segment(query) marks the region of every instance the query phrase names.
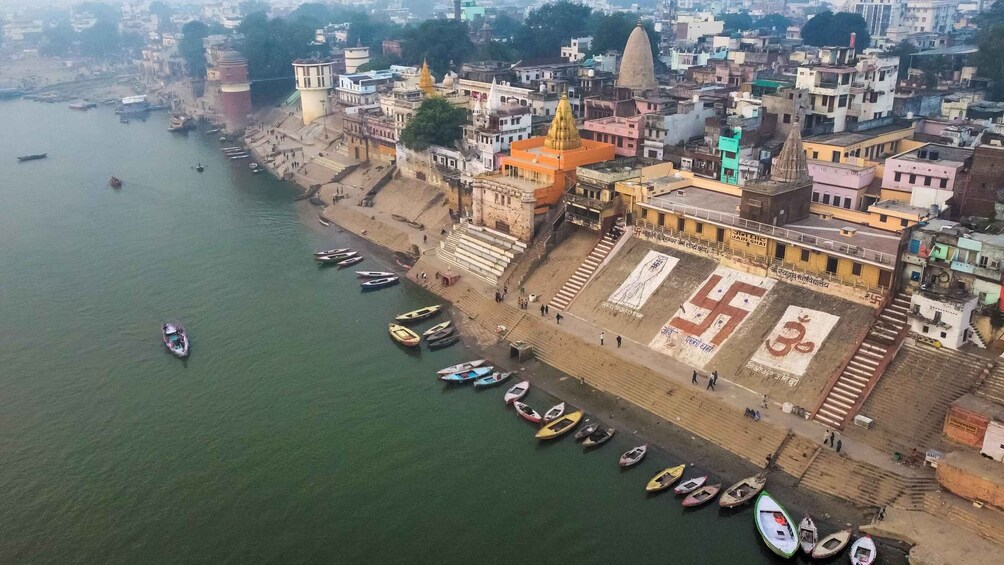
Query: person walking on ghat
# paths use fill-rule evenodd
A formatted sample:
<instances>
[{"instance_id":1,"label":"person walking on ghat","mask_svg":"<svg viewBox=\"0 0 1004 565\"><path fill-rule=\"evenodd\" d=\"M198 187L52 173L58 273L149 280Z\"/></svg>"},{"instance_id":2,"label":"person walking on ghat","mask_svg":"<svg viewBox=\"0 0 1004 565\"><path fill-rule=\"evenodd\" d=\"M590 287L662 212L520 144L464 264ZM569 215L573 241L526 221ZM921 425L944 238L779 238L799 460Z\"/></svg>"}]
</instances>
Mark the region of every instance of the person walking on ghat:
<instances>
[{"instance_id":1,"label":"person walking on ghat","mask_svg":"<svg viewBox=\"0 0 1004 565\"><path fill-rule=\"evenodd\" d=\"M560 322L563 317L560 313L559 311L557 314L556 312L556 322L559 326L560 324Z\"/></svg>"},{"instance_id":2,"label":"person walking on ghat","mask_svg":"<svg viewBox=\"0 0 1004 565\"><path fill-rule=\"evenodd\" d=\"M706 390L710 390L714 391L715 380L714 377L714 372L710 378L709 376L708 382L706 388Z\"/></svg>"},{"instance_id":3,"label":"person walking on ghat","mask_svg":"<svg viewBox=\"0 0 1004 565\"><path fill-rule=\"evenodd\" d=\"M540 312L542 317L545 316L545 306L542 304L540 307Z\"/></svg>"},{"instance_id":4,"label":"person walking on ghat","mask_svg":"<svg viewBox=\"0 0 1004 565\"><path fill-rule=\"evenodd\" d=\"M761 403L761 407L766 409L768 406L768 398L767 394L764 394Z\"/></svg>"},{"instance_id":5,"label":"person walking on ghat","mask_svg":"<svg viewBox=\"0 0 1004 565\"><path fill-rule=\"evenodd\" d=\"M616 338L617 347L620 348L621 346L622 341L622 337L619 335L617 335Z\"/></svg>"},{"instance_id":6,"label":"person walking on ghat","mask_svg":"<svg viewBox=\"0 0 1004 565\"><path fill-rule=\"evenodd\" d=\"M824 433L824 437L823 444L828 446L830 434L831 433L829 429L827 428Z\"/></svg>"},{"instance_id":7,"label":"person walking on ghat","mask_svg":"<svg viewBox=\"0 0 1004 565\"><path fill-rule=\"evenodd\" d=\"M695 369L692 373L692 384L698 384L698 375Z\"/></svg>"},{"instance_id":8,"label":"person walking on ghat","mask_svg":"<svg viewBox=\"0 0 1004 565\"><path fill-rule=\"evenodd\" d=\"M549 305L547 304L544 305L545 314L548 315L549 315Z\"/></svg>"},{"instance_id":9,"label":"person walking on ghat","mask_svg":"<svg viewBox=\"0 0 1004 565\"><path fill-rule=\"evenodd\" d=\"M838 439L836 442L836 452L838 453L841 451L842 447L842 440Z\"/></svg>"},{"instance_id":10,"label":"person walking on ghat","mask_svg":"<svg viewBox=\"0 0 1004 565\"><path fill-rule=\"evenodd\" d=\"M600 334L599 339L600 337L600 342L601 346L604 345L605 332L602 332L601 330Z\"/></svg>"}]
</instances>

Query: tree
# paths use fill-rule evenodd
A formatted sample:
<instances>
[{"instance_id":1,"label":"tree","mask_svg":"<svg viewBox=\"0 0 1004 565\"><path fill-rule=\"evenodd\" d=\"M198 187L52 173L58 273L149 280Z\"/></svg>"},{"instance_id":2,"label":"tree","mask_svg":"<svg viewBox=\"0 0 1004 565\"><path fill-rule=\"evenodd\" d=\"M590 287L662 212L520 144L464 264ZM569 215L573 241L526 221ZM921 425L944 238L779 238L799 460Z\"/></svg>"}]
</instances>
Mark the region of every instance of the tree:
<instances>
[{"instance_id":1,"label":"tree","mask_svg":"<svg viewBox=\"0 0 1004 565\"><path fill-rule=\"evenodd\" d=\"M512 39L520 30L523 26L523 24L507 14L502 13L497 15L491 22L492 35L497 40L507 41Z\"/></svg>"},{"instance_id":2,"label":"tree","mask_svg":"<svg viewBox=\"0 0 1004 565\"><path fill-rule=\"evenodd\" d=\"M255 78L268 78L291 77L292 73L291 65L293 60L309 56L315 50L311 43L314 38L314 28L301 22L290 22L281 18L269 19L263 12L255 12L245 17L237 30L243 37L237 49L249 59L249 74Z\"/></svg>"},{"instance_id":3,"label":"tree","mask_svg":"<svg viewBox=\"0 0 1004 565\"><path fill-rule=\"evenodd\" d=\"M381 55L372 56L367 63L359 66L356 72L365 72L375 70L387 69L392 65L401 65L402 61L401 58L395 55Z\"/></svg>"},{"instance_id":4,"label":"tree","mask_svg":"<svg viewBox=\"0 0 1004 565\"><path fill-rule=\"evenodd\" d=\"M1004 24L997 24L988 29L983 35L979 43L979 50L976 57L976 62L981 75L988 77L992 81L988 90L988 94L991 99L998 102L1004 101Z\"/></svg>"},{"instance_id":5,"label":"tree","mask_svg":"<svg viewBox=\"0 0 1004 565\"><path fill-rule=\"evenodd\" d=\"M847 12L842 12L835 14L828 10L820 13L813 17L802 27L801 34L803 41L808 45L821 46L849 46L851 32L856 33L856 47L858 51L865 49L870 43L870 36L867 30L867 24L861 15Z\"/></svg>"},{"instance_id":6,"label":"tree","mask_svg":"<svg viewBox=\"0 0 1004 565\"><path fill-rule=\"evenodd\" d=\"M754 24L753 19L748 12L744 11L743 12L722 14L718 17L724 22L724 31L728 32L753 29Z\"/></svg>"},{"instance_id":7,"label":"tree","mask_svg":"<svg viewBox=\"0 0 1004 565\"><path fill-rule=\"evenodd\" d=\"M121 40L117 23L112 21L99 19L94 25L81 31L79 35L81 54L97 58L106 58L118 52L120 48Z\"/></svg>"},{"instance_id":8,"label":"tree","mask_svg":"<svg viewBox=\"0 0 1004 565\"><path fill-rule=\"evenodd\" d=\"M403 34L402 51L411 63L416 64L425 59L433 69L441 73L461 64L476 51L469 37L466 23L453 20L433 19L422 22L419 26L405 29Z\"/></svg>"},{"instance_id":9,"label":"tree","mask_svg":"<svg viewBox=\"0 0 1004 565\"><path fill-rule=\"evenodd\" d=\"M558 57L561 45L568 42L571 38L587 36L591 30L589 25L592 8L565 0L546 4L530 12L526 19L525 24L516 34L514 40L524 59L544 57Z\"/></svg>"},{"instance_id":10,"label":"tree","mask_svg":"<svg viewBox=\"0 0 1004 565\"><path fill-rule=\"evenodd\" d=\"M45 30L40 48L40 52L44 55L49 56L65 56L70 52L77 35L74 29L67 21L63 21L52 27Z\"/></svg>"},{"instance_id":11,"label":"tree","mask_svg":"<svg viewBox=\"0 0 1004 565\"><path fill-rule=\"evenodd\" d=\"M911 64L911 59L910 55L918 51L912 42L908 40L904 40L891 49L887 50L886 54L899 57L898 76L898 80L904 80L908 77Z\"/></svg>"},{"instance_id":12,"label":"tree","mask_svg":"<svg viewBox=\"0 0 1004 565\"><path fill-rule=\"evenodd\" d=\"M444 98L438 96L425 99L416 111L409 123L402 131L400 137L401 142L409 149L420 151L427 149L431 145L450 147L462 136L462 126L467 123L468 113L464 108L455 106Z\"/></svg>"},{"instance_id":13,"label":"tree","mask_svg":"<svg viewBox=\"0 0 1004 565\"><path fill-rule=\"evenodd\" d=\"M760 18L753 23L753 27L756 29L770 32L774 35L785 35L787 28L790 24L790 19L780 14L769 14Z\"/></svg>"},{"instance_id":14,"label":"tree","mask_svg":"<svg viewBox=\"0 0 1004 565\"><path fill-rule=\"evenodd\" d=\"M241 15L246 17L251 14L258 13L267 14L270 7L269 2L262 0L243 0L238 5L238 10Z\"/></svg>"},{"instance_id":15,"label":"tree","mask_svg":"<svg viewBox=\"0 0 1004 565\"><path fill-rule=\"evenodd\" d=\"M160 0L154 0L147 9L151 15L157 16L158 20L158 24L157 31L162 33L165 32L172 31L173 27L173 24L171 20L172 11L170 7Z\"/></svg>"},{"instance_id":16,"label":"tree","mask_svg":"<svg viewBox=\"0 0 1004 565\"><path fill-rule=\"evenodd\" d=\"M618 12L608 15L596 12L591 19L591 33L593 40L591 47L591 54L604 53L610 50L623 51L630 35L633 31L637 24L637 20L631 13ZM646 22L643 25L645 29L653 52L653 56L658 57L658 37L650 23Z\"/></svg>"},{"instance_id":17,"label":"tree","mask_svg":"<svg viewBox=\"0 0 1004 565\"><path fill-rule=\"evenodd\" d=\"M179 53L186 62L189 74L193 78L201 79L206 77L206 66L205 51L203 41L209 34L209 27L200 21L194 20L185 24L182 28L183 38L179 45Z\"/></svg>"}]
</instances>

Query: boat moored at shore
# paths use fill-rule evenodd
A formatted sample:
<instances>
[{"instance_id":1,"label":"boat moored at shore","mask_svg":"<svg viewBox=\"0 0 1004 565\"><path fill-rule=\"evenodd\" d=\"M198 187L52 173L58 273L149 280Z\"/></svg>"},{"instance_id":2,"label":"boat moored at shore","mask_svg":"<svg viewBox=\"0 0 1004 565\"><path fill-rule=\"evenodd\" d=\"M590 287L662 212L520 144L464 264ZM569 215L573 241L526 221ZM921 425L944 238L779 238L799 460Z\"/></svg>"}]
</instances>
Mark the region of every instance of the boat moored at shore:
<instances>
[{"instance_id":1,"label":"boat moored at shore","mask_svg":"<svg viewBox=\"0 0 1004 565\"><path fill-rule=\"evenodd\" d=\"M719 492L721 488L721 483L717 484L704 486L689 494L681 503L683 507L694 507L699 506L711 501Z\"/></svg>"},{"instance_id":2,"label":"boat moored at shore","mask_svg":"<svg viewBox=\"0 0 1004 565\"><path fill-rule=\"evenodd\" d=\"M397 276L387 277L388 278L374 279L359 283L363 291L371 290L375 290L391 286L398 284L400 279Z\"/></svg>"},{"instance_id":3,"label":"boat moored at shore","mask_svg":"<svg viewBox=\"0 0 1004 565\"><path fill-rule=\"evenodd\" d=\"M812 551L811 557L814 559L827 559L836 555L844 549L850 541L852 533L852 529L845 529L826 536L819 540Z\"/></svg>"},{"instance_id":4,"label":"boat moored at shore","mask_svg":"<svg viewBox=\"0 0 1004 565\"><path fill-rule=\"evenodd\" d=\"M850 560L852 565L871 565L876 562L877 554L877 547L870 536L865 535L855 541L850 550Z\"/></svg>"},{"instance_id":5,"label":"boat moored at shore","mask_svg":"<svg viewBox=\"0 0 1004 565\"><path fill-rule=\"evenodd\" d=\"M660 492L670 487L683 475L686 465L679 465L664 469L655 475L647 484L645 490L650 493Z\"/></svg>"},{"instance_id":6,"label":"boat moored at shore","mask_svg":"<svg viewBox=\"0 0 1004 565\"><path fill-rule=\"evenodd\" d=\"M582 411L576 411L565 415L545 425L536 433L535 437L540 440L549 440L556 439L568 433L578 425L584 415Z\"/></svg>"},{"instance_id":7,"label":"boat moored at shore","mask_svg":"<svg viewBox=\"0 0 1004 565\"><path fill-rule=\"evenodd\" d=\"M420 337L414 332L408 328L395 324L389 324L388 327L389 333L395 342L406 347L414 348L420 346Z\"/></svg>"},{"instance_id":8,"label":"boat moored at shore","mask_svg":"<svg viewBox=\"0 0 1004 565\"><path fill-rule=\"evenodd\" d=\"M395 316L395 320L400 323L411 323L426 319L436 315L442 310L443 305L433 305Z\"/></svg>"},{"instance_id":9,"label":"boat moored at shore","mask_svg":"<svg viewBox=\"0 0 1004 565\"><path fill-rule=\"evenodd\" d=\"M724 508L732 508L740 505L750 500L760 492L764 487L766 483L766 474L762 473L757 475L743 479L730 487L723 493L719 499L719 505Z\"/></svg>"},{"instance_id":10,"label":"boat moored at shore","mask_svg":"<svg viewBox=\"0 0 1004 565\"><path fill-rule=\"evenodd\" d=\"M784 508L766 491L762 491L759 495L755 505L754 518L757 529L762 539L769 549L781 557L788 558L792 557L799 547L799 536L798 529Z\"/></svg>"}]
</instances>

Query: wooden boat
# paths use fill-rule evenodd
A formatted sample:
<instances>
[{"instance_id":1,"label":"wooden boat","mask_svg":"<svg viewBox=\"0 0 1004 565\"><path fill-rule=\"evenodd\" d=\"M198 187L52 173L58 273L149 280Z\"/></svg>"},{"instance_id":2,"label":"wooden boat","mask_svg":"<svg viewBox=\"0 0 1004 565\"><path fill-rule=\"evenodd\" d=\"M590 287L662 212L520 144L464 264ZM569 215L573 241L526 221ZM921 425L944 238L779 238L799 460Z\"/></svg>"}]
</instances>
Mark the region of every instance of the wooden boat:
<instances>
[{"instance_id":1,"label":"wooden boat","mask_svg":"<svg viewBox=\"0 0 1004 565\"><path fill-rule=\"evenodd\" d=\"M440 378L442 381L461 384L475 380L490 374L492 371L493 367L489 366L469 370L442 376Z\"/></svg>"},{"instance_id":2,"label":"wooden boat","mask_svg":"<svg viewBox=\"0 0 1004 565\"><path fill-rule=\"evenodd\" d=\"M315 261L324 264L338 264L358 255L359 252L351 251L349 252L315 257Z\"/></svg>"},{"instance_id":3,"label":"wooden boat","mask_svg":"<svg viewBox=\"0 0 1004 565\"><path fill-rule=\"evenodd\" d=\"M581 441L585 439L599 428L600 424L598 423L592 423L587 425L581 429L576 433L574 437L575 441Z\"/></svg>"},{"instance_id":4,"label":"wooden boat","mask_svg":"<svg viewBox=\"0 0 1004 565\"><path fill-rule=\"evenodd\" d=\"M788 558L792 557L799 547L799 536L797 527L783 507L765 491L761 491L756 501L754 516L756 527L766 545L776 554L782 557Z\"/></svg>"},{"instance_id":5,"label":"wooden boat","mask_svg":"<svg viewBox=\"0 0 1004 565\"><path fill-rule=\"evenodd\" d=\"M318 220L320 224L326 227L330 227L331 223L326 220L322 217L319 217Z\"/></svg>"},{"instance_id":6,"label":"wooden boat","mask_svg":"<svg viewBox=\"0 0 1004 565\"><path fill-rule=\"evenodd\" d=\"M584 448L591 448L600 446L610 440L614 435L616 431L613 427L609 428L599 428L587 437L582 443Z\"/></svg>"},{"instance_id":7,"label":"wooden boat","mask_svg":"<svg viewBox=\"0 0 1004 565\"><path fill-rule=\"evenodd\" d=\"M504 401L506 404L510 404L523 398L527 394L531 384L528 381L524 380L510 388L504 395Z\"/></svg>"},{"instance_id":8,"label":"wooden boat","mask_svg":"<svg viewBox=\"0 0 1004 565\"><path fill-rule=\"evenodd\" d=\"M803 552L807 555L811 555L818 541L818 530L810 515L807 514L798 525L799 535L799 544Z\"/></svg>"},{"instance_id":9,"label":"wooden boat","mask_svg":"<svg viewBox=\"0 0 1004 565\"><path fill-rule=\"evenodd\" d=\"M205 168L201 163L198 163L195 168L196 171L200 173L204 172Z\"/></svg>"},{"instance_id":10,"label":"wooden boat","mask_svg":"<svg viewBox=\"0 0 1004 565\"><path fill-rule=\"evenodd\" d=\"M692 492L681 502L684 507L695 507L706 503L714 499L721 489L721 483L717 484L704 486Z\"/></svg>"},{"instance_id":11,"label":"wooden boat","mask_svg":"<svg viewBox=\"0 0 1004 565\"><path fill-rule=\"evenodd\" d=\"M451 346L455 344L461 340L461 335L453 335L448 337L431 342L427 345L430 350L435 350L445 348Z\"/></svg>"},{"instance_id":12,"label":"wooden boat","mask_svg":"<svg viewBox=\"0 0 1004 565\"><path fill-rule=\"evenodd\" d=\"M455 328L449 327L424 337L431 344L447 338L451 336L455 333Z\"/></svg>"},{"instance_id":13,"label":"wooden boat","mask_svg":"<svg viewBox=\"0 0 1004 565\"><path fill-rule=\"evenodd\" d=\"M850 558L852 565L870 565L874 563L877 557L877 548L870 536L865 535L855 541L850 550Z\"/></svg>"},{"instance_id":14,"label":"wooden boat","mask_svg":"<svg viewBox=\"0 0 1004 565\"><path fill-rule=\"evenodd\" d=\"M738 506L750 500L760 492L764 487L766 483L766 474L761 474L746 478L729 487L719 498L719 505L724 508L730 508Z\"/></svg>"},{"instance_id":15,"label":"wooden boat","mask_svg":"<svg viewBox=\"0 0 1004 565\"><path fill-rule=\"evenodd\" d=\"M492 374L481 378L473 382L474 387L479 388L485 388L497 385L508 379L515 372L496 372Z\"/></svg>"},{"instance_id":16,"label":"wooden boat","mask_svg":"<svg viewBox=\"0 0 1004 565\"><path fill-rule=\"evenodd\" d=\"M42 159L47 158L47 153L40 154L35 154L20 156L16 158L20 162L24 162Z\"/></svg>"},{"instance_id":17,"label":"wooden boat","mask_svg":"<svg viewBox=\"0 0 1004 565\"><path fill-rule=\"evenodd\" d=\"M320 257L340 254L349 252L352 250L349 248L339 248L335 249L331 249L323 251L315 252L313 257ZM389 276L394 275L391 273L386 275Z\"/></svg>"},{"instance_id":18,"label":"wooden boat","mask_svg":"<svg viewBox=\"0 0 1004 565\"><path fill-rule=\"evenodd\" d=\"M356 271L356 275L360 278L367 278L371 279L376 278L385 278L395 276L393 272L371 271Z\"/></svg>"},{"instance_id":19,"label":"wooden boat","mask_svg":"<svg viewBox=\"0 0 1004 565\"><path fill-rule=\"evenodd\" d=\"M422 333L422 336L426 338L440 331L453 327L451 321L447 321L433 326Z\"/></svg>"},{"instance_id":20,"label":"wooden boat","mask_svg":"<svg viewBox=\"0 0 1004 565\"><path fill-rule=\"evenodd\" d=\"M113 188L121 188L123 184L121 180L116 177L112 176L109 180L109 185Z\"/></svg>"},{"instance_id":21,"label":"wooden boat","mask_svg":"<svg viewBox=\"0 0 1004 565\"><path fill-rule=\"evenodd\" d=\"M188 357L190 350L190 344L187 332L181 324L168 322L162 326L162 335L164 344L171 353L177 357L182 358Z\"/></svg>"},{"instance_id":22,"label":"wooden boat","mask_svg":"<svg viewBox=\"0 0 1004 565\"><path fill-rule=\"evenodd\" d=\"M651 493L663 491L673 485L682 475L687 465L678 465L678 466L667 468L656 474L646 485L646 491Z\"/></svg>"},{"instance_id":23,"label":"wooden boat","mask_svg":"<svg viewBox=\"0 0 1004 565\"><path fill-rule=\"evenodd\" d=\"M464 371L480 367L487 363L487 360L483 359L479 359L454 365L441 369L436 373L439 375L447 375Z\"/></svg>"},{"instance_id":24,"label":"wooden boat","mask_svg":"<svg viewBox=\"0 0 1004 565\"><path fill-rule=\"evenodd\" d=\"M541 440L548 440L558 438L572 430L579 423L583 416L583 412L579 411L575 411L544 425L537 433L535 437Z\"/></svg>"},{"instance_id":25,"label":"wooden boat","mask_svg":"<svg viewBox=\"0 0 1004 565\"><path fill-rule=\"evenodd\" d=\"M390 277L370 280L360 283L363 290L373 290L388 287L399 283L399 276Z\"/></svg>"},{"instance_id":26,"label":"wooden boat","mask_svg":"<svg viewBox=\"0 0 1004 565\"><path fill-rule=\"evenodd\" d=\"M707 476L702 476L700 477L692 478L685 481L673 489L675 494L688 494L694 491L704 485L707 479Z\"/></svg>"},{"instance_id":27,"label":"wooden boat","mask_svg":"<svg viewBox=\"0 0 1004 565\"><path fill-rule=\"evenodd\" d=\"M533 423L538 424L542 421L542 416L531 407L528 405L518 401L514 401L513 406L518 415L524 419Z\"/></svg>"},{"instance_id":28,"label":"wooden boat","mask_svg":"<svg viewBox=\"0 0 1004 565\"><path fill-rule=\"evenodd\" d=\"M846 529L831 534L823 538L818 542L813 550L811 555L813 559L824 559L832 557L836 555L844 549L849 543L852 533L852 529Z\"/></svg>"},{"instance_id":29,"label":"wooden boat","mask_svg":"<svg viewBox=\"0 0 1004 565\"><path fill-rule=\"evenodd\" d=\"M410 323L426 319L439 313L442 309L444 305L434 305L398 315L394 319L400 323Z\"/></svg>"},{"instance_id":30,"label":"wooden boat","mask_svg":"<svg viewBox=\"0 0 1004 565\"><path fill-rule=\"evenodd\" d=\"M647 444L638 446L624 453L619 460L619 466L626 468L632 466L640 462L646 455L648 447Z\"/></svg>"},{"instance_id":31,"label":"wooden boat","mask_svg":"<svg viewBox=\"0 0 1004 565\"><path fill-rule=\"evenodd\" d=\"M394 341L406 347L418 347L420 343L420 337L414 332L406 327L395 324L389 324L389 332Z\"/></svg>"},{"instance_id":32,"label":"wooden boat","mask_svg":"<svg viewBox=\"0 0 1004 565\"><path fill-rule=\"evenodd\" d=\"M543 417L544 423L549 422L563 415L566 407L564 401L552 407L546 411Z\"/></svg>"},{"instance_id":33,"label":"wooden boat","mask_svg":"<svg viewBox=\"0 0 1004 565\"><path fill-rule=\"evenodd\" d=\"M357 256L346 259L337 264L340 269L360 263L364 260L364 256Z\"/></svg>"}]
</instances>

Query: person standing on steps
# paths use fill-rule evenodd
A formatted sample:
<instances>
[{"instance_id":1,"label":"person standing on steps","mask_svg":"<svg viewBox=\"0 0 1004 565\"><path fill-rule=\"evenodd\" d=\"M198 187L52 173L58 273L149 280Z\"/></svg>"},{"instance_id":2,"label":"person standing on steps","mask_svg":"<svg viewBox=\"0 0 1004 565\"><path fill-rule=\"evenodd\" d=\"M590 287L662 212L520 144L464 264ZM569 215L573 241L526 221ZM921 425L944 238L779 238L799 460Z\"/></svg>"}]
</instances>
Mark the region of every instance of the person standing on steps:
<instances>
[{"instance_id":1,"label":"person standing on steps","mask_svg":"<svg viewBox=\"0 0 1004 565\"><path fill-rule=\"evenodd\" d=\"M692 384L698 384L698 375L696 370L694 370L692 374Z\"/></svg>"},{"instance_id":2,"label":"person standing on steps","mask_svg":"<svg viewBox=\"0 0 1004 565\"><path fill-rule=\"evenodd\" d=\"M605 332L601 331L599 337L601 346L605 345L604 344Z\"/></svg>"},{"instance_id":3,"label":"person standing on steps","mask_svg":"<svg viewBox=\"0 0 1004 565\"><path fill-rule=\"evenodd\" d=\"M540 307L540 313L542 317L545 316L545 306L542 304Z\"/></svg>"},{"instance_id":4,"label":"person standing on steps","mask_svg":"<svg viewBox=\"0 0 1004 565\"><path fill-rule=\"evenodd\" d=\"M560 324L560 322L563 317L560 313L559 311L557 314L556 312L556 322L559 326Z\"/></svg>"},{"instance_id":5,"label":"person standing on steps","mask_svg":"<svg viewBox=\"0 0 1004 565\"><path fill-rule=\"evenodd\" d=\"M828 428L826 428L824 434L823 446L828 445L829 441L830 431Z\"/></svg>"},{"instance_id":6,"label":"person standing on steps","mask_svg":"<svg viewBox=\"0 0 1004 565\"><path fill-rule=\"evenodd\" d=\"M550 305L546 304L544 306L545 315L549 315L549 306Z\"/></svg>"},{"instance_id":7,"label":"person standing on steps","mask_svg":"<svg viewBox=\"0 0 1004 565\"><path fill-rule=\"evenodd\" d=\"M616 338L617 347L620 348L621 346L622 341L622 337L619 335L617 335Z\"/></svg>"},{"instance_id":8,"label":"person standing on steps","mask_svg":"<svg viewBox=\"0 0 1004 565\"><path fill-rule=\"evenodd\" d=\"M764 394L762 399L761 402L761 407L765 409L768 408L768 398L767 394Z\"/></svg>"},{"instance_id":9,"label":"person standing on steps","mask_svg":"<svg viewBox=\"0 0 1004 565\"><path fill-rule=\"evenodd\" d=\"M841 453L840 452L842 448L842 440L838 439L836 442L836 448L835 448L837 453Z\"/></svg>"}]
</instances>

